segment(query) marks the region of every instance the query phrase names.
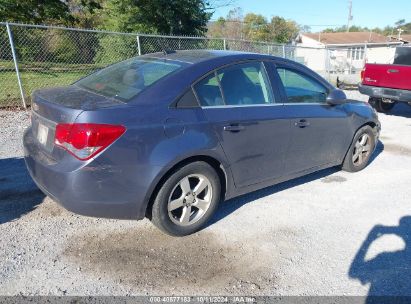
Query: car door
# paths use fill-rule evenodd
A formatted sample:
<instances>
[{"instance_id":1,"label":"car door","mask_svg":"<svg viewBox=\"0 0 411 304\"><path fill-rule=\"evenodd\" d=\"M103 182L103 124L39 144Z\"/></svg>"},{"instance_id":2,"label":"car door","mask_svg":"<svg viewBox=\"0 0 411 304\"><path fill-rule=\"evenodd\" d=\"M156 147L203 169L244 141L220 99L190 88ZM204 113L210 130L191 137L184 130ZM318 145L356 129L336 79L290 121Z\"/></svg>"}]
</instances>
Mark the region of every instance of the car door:
<instances>
[{"instance_id":1,"label":"car door","mask_svg":"<svg viewBox=\"0 0 411 304\"><path fill-rule=\"evenodd\" d=\"M336 165L344 156L348 148L350 141L350 128L348 127L349 117L344 105L331 105L326 103L326 99L330 89L310 71L297 65L287 64L277 64L276 69L278 78L281 85L282 99L284 103L284 112L290 122L291 128L290 134L291 138L289 147L286 152L285 171L288 175L317 167L329 165Z\"/></svg>"},{"instance_id":2,"label":"car door","mask_svg":"<svg viewBox=\"0 0 411 304\"><path fill-rule=\"evenodd\" d=\"M273 91L270 82L269 75L263 62L257 61L249 61L232 65L215 71L204 78L194 85L194 89L202 107L204 113L210 124L219 137L221 144L229 162L236 186L243 187L281 176L284 171L284 157L289 141L290 126L288 121L283 115L283 104L278 102L279 96L278 92Z\"/></svg>"}]
</instances>

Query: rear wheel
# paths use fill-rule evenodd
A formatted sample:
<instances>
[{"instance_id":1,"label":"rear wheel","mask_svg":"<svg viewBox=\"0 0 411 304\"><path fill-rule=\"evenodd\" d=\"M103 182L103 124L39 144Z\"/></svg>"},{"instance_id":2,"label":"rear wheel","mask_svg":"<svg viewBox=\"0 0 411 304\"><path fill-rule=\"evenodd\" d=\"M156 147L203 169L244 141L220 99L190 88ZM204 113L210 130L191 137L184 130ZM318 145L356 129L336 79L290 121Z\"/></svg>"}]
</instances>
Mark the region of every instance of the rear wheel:
<instances>
[{"instance_id":1,"label":"rear wheel","mask_svg":"<svg viewBox=\"0 0 411 304\"><path fill-rule=\"evenodd\" d=\"M359 129L355 135L352 143L345 157L342 167L344 171L352 172L356 172L361 170L365 168L368 164L375 147L375 140L374 133L371 127L367 125Z\"/></svg>"},{"instance_id":2,"label":"rear wheel","mask_svg":"<svg viewBox=\"0 0 411 304\"><path fill-rule=\"evenodd\" d=\"M187 235L198 231L210 218L213 214L220 200L221 187L219 177L215 170L209 164L200 161L191 163L183 167L176 171L168 178L160 189L153 204L151 222L164 232L170 235L179 236Z\"/></svg>"},{"instance_id":3,"label":"rear wheel","mask_svg":"<svg viewBox=\"0 0 411 304\"><path fill-rule=\"evenodd\" d=\"M388 112L395 106L396 102L391 100L387 99L380 98L370 97L369 102L378 112L382 113L386 113Z\"/></svg>"}]
</instances>

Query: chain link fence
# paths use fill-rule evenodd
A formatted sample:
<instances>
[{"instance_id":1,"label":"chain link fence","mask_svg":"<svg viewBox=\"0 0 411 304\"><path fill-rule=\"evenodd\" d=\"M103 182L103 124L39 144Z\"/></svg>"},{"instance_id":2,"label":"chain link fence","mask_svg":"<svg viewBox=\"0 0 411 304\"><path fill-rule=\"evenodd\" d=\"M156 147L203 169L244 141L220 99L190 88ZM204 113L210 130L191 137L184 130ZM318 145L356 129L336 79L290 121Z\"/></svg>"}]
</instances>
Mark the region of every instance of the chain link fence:
<instances>
[{"instance_id":1,"label":"chain link fence","mask_svg":"<svg viewBox=\"0 0 411 304\"><path fill-rule=\"evenodd\" d=\"M324 76L329 76L330 69L328 49L307 48L250 41L199 37L184 37L135 34L45 26L27 25L8 23L0 23L0 108L9 107L27 107L30 103L30 95L34 89L53 86L68 85L80 78L110 64L135 56L166 50L206 49L246 51L273 55L294 60L306 65Z\"/></svg>"}]
</instances>

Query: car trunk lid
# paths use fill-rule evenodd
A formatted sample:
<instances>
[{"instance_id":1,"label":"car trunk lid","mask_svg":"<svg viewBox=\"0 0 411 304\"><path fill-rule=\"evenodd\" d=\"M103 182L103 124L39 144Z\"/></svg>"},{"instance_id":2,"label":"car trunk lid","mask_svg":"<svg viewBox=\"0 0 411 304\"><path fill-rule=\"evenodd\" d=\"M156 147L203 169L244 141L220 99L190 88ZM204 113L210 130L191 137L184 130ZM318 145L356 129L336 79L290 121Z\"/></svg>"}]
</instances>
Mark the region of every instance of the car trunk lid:
<instances>
[{"instance_id":1,"label":"car trunk lid","mask_svg":"<svg viewBox=\"0 0 411 304\"><path fill-rule=\"evenodd\" d=\"M32 114L31 119L33 136L37 141L42 150L48 155L58 159L57 153L54 153L54 140L56 127L58 123L73 123L82 112L86 110L94 110L100 108L113 106L122 104L122 102L93 93L75 86L70 86L66 87L61 87L37 90L32 95Z\"/></svg>"}]
</instances>

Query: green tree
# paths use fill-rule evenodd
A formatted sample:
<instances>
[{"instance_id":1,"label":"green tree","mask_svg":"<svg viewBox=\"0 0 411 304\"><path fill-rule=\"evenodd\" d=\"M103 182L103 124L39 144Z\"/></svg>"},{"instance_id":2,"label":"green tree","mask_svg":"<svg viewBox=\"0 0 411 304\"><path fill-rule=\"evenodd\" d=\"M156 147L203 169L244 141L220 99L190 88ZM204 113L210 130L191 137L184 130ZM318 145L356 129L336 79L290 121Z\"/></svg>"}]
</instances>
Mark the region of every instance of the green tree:
<instances>
[{"instance_id":1,"label":"green tree","mask_svg":"<svg viewBox=\"0 0 411 304\"><path fill-rule=\"evenodd\" d=\"M100 0L28 0L0 0L0 20L4 21L37 24L64 25L84 25L78 22L88 13L89 17L94 13L96 9L100 8Z\"/></svg>"},{"instance_id":2,"label":"green tree","mask_svg":"<svg viewBox=\"0 0 411 304\"><path fill-rule=\"evenodd\" d=\"M12 22L33 23L39 24L43 23L64 24L70 23L74 21L74 19L71 15L67 3L59 0L0 0L0 20Z\"/></svg>"},{"instance_id":3,"label":"green tree","mask_svg":"<svg viewBox=\"0 0 411 304\"><path fill-rule=\"evenodd\" d=\"M287 20L281 17L277 16L276 16L271 19L271 31L273 36L272 39L277 42L282 43L287 43L289 42L297 36L299 32L299 27L296 22L291 20Z\"/></svg>"},{"instance_id":4,"label":"green tree","mask_svg":"<svg viewBox=\"0 0 411 304\"><path fill-rule=\"evenodd\" d=\"M144 32L164 34L183 35L203 35L206 31L206 25L211 16L208 5L204 0L175 0L171 1L167 0L107 0L103 6L103 21L104 27L112 30L126 32Z\"/></svg>"},{"instance_id":5,"label":"green tree","mask_svg":"<svg viewBox=\"0 0 411 304\"><path fill-rule=\"evenodd\" d=\"M246 39L258 41L269 41L272 37L268 23L264 16L252 13L250 13L245 16L243 23L244 23L243 29Z\"/></svg>"}]
</instances>

